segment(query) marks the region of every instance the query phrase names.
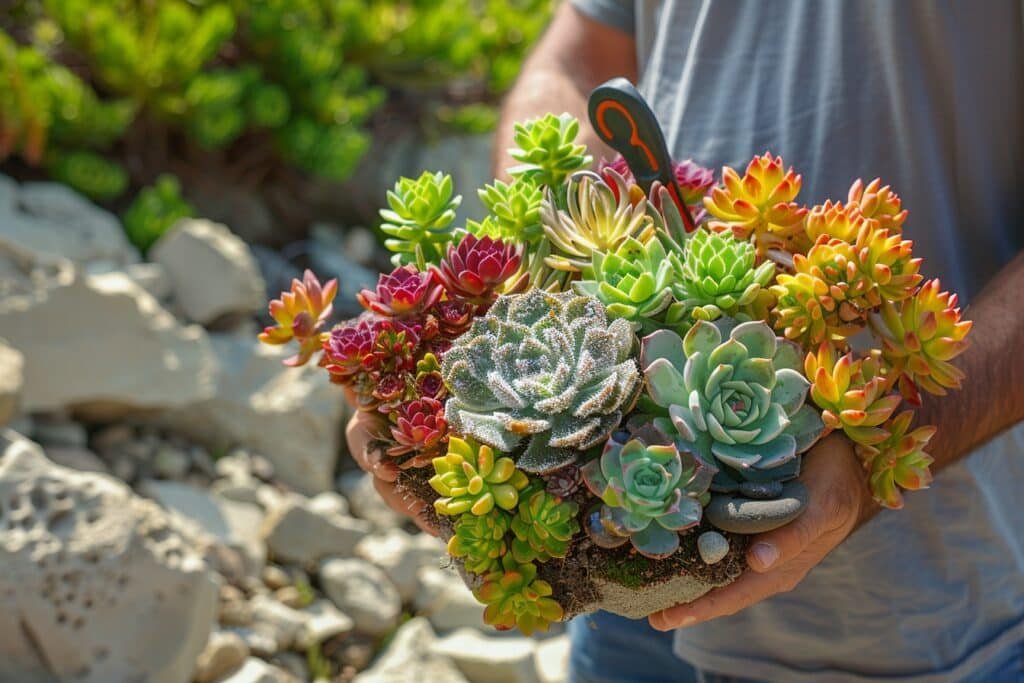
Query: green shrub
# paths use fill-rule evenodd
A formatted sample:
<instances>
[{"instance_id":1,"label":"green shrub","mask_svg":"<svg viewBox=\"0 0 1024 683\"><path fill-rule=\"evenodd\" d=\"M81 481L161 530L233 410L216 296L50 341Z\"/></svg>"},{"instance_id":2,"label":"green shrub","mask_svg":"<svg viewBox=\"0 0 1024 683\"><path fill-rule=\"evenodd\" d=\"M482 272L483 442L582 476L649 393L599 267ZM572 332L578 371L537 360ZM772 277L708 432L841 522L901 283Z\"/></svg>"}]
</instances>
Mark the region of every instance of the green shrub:
<instances>
[{"instance_id":1,"label":"green shrub","mask_svg":"<svg viewBox=\"0 0 1024 683\"><path fill-rule=\"evenodd\" d=\"M136 247L145 252L179 219L195 216L195 209L181 197L179 181L173 176L161 175L154 184L141 190L122 217L124 228L129 239Z\"/></svg>"}]
</instances>

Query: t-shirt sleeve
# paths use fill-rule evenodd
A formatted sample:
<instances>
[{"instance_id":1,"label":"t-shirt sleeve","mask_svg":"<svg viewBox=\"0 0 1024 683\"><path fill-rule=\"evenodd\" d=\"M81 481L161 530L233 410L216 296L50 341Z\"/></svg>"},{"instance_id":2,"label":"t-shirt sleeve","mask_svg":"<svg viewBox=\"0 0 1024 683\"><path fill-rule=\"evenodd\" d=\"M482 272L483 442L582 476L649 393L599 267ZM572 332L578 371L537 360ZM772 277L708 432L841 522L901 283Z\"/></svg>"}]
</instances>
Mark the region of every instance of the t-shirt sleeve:
<instances>
[{"instance_id":1,"label":"t-shirt sleeve","mask_svg":"<svg viewBox=\"0 0 1024 683\"><path fill-rule=\"evenodd\" d=\"M571 0L571 4L578 10L595 20L626 32L633 33L635 29L634 0Z\"/></svg>"}]
</instances>

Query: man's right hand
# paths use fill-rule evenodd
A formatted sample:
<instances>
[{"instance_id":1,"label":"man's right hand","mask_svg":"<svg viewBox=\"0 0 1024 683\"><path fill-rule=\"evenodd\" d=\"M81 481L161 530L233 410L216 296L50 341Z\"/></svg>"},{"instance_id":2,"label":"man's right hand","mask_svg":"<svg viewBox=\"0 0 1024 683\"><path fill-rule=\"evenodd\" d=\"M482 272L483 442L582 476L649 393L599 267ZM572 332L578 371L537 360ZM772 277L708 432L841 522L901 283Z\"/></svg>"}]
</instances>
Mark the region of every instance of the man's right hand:
<instances>
[{"instance_id":1,"label":"man's right hand","mask_svg":"<svg viewBox=\"0 0 1024 683\"><path fill-rule=\"evenodd\" d=\"M410 517L421 530L437 537L438 532L425 521L422 514L427 508L427 503L408 494L402 493L395 486L399 471L379 449L371 448L372 434L380 429L381 419L376 414L359 410L350 420L346 428L346 439L350 453L362 469L372 475L375 488L387 504L395 510Z\"/></svg>"}]
</instances>

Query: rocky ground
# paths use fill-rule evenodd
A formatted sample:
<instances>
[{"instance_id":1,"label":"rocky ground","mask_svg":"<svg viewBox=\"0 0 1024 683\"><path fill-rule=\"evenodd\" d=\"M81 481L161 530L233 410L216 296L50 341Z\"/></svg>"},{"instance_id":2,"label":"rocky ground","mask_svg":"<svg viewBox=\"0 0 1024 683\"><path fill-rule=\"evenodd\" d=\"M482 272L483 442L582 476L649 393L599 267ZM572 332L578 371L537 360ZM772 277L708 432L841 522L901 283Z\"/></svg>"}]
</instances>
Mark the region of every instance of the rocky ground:
<instances>
[{"instance_id":1,"label":"rocky ground","mask_svg":"<svg viewBox=\"0 0 1024 683\"><path fill-rule=\"evenodd\" d=\"M126 242L117 219L55 183L15 183L0 176L0 553L0 681L116 681L268 683L279 681L551 682L563 680L568 647L563 633L540 640L496 633L482 626L480 607L445 561L444 546L390 511L377 497L370 480L343 454L342 426L347 412L340 393L317 368L287 369L279 363L285 352L255 342L267 296L299 272L294 255L316 262L322 275L343 274L339 305L375 271L372 237L319 225L310 242L282 253L249 247L223 225L198 220L181 222L143 257Z\"/></svg>"}]
</instances>

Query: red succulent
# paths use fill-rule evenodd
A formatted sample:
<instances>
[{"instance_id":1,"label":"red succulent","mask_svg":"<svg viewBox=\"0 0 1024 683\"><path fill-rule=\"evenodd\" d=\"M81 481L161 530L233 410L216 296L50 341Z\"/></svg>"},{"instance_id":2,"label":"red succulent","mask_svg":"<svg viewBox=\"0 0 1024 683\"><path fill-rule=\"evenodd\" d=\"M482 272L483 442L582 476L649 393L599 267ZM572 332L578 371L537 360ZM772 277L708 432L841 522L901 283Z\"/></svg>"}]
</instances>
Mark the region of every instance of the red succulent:
<instances>
[{"instance_id":1,"label":"red succulent","mask_svg":"<svg viewBox=\"0 0 1024 683\"><path fill-rule=\"evenodd\" d=\"M335 328L324 343L324 355L321 363L332 376L333 381L344 384L351 383L357 374L404 371L409 372L415 367L414 354L420 340L417 327L388 319L363 319Z\"/></svg>"},{"instance_id":2,"label":"red succulent","mask_svg":"<svg viewBox=\"0 0 1024 683\"><path fill-rule=\"evenodd\" d=\"M710 169L701 166L689 159L679 162L673 162L672 166L676 180L682 192L684 202L688 204L699 203L714 181L714 172ZM599 173L609 168L615 171L625 179L628 185L635 185L636 181L626 161L621 155L617 155L612 161L601 160L599 164Z\"/></svg>"},{"instance_id":3,"label":"red succulent","mask_svg":"<svg viewBox=\"0 0 1024 683\"><path fill-rule=\"evenodd\" d=\"M431 312L435 317L443 335L449 338L454 338L465 332L472 323L475 310L475 306L464 302L448 300L437 303Z\"/></svg>"},{"instance_id":4,"label":"red succulent","mask_svg":"<svg viewBox=\"0 0 1024 683\"><path fill-rule=\"evenodd\" d=\"M496 298L498 288L518 270L522 261L520 250L515 245L487 236L479 238L472 234L466 234L457 245L449 246L447 254L435 271L450 296L478 304L488 304Z\"/></svg>"},{"instance_id":5,"label":"red succulent","mask_svg":"<svg viewBox=\"0 0 1024 683\"><path fill-rule=\"evenodd\" d=\"M288 366L304 365L321 346L325 334L319 331L332 313L332 302L337 292L338 283L335 278L322 285L309 269L304 272L302 281L292 279L290 291L282 293L281 297L270 302L268 311L276 324L265 328L258 337L261 342L279 346L294 340L299 343L299 352L283 362Z\"/></svg>"},{"instance_id":6,"label":"red succulent","mask_svg":"<svg viewBox=\"0 0 1024 683\"><path fill-rule=\"evenodd\" d=\"M375 292L364 288L357 296L358 302L368 310L386 317L407 317L417 315L434 305L442 296L443 288L432 272L421 272L411 265L396 267L391 273L380 275Z\"/></svg>"},{"instance_id":7,"label":"red succulent","mask_svg":"<svg viewBox=\"0 0 1024 683\"><path fill-rule=\"evenodd\" d=\"M403 403L394 413L395 424L391 428L392 437L396 443L386 452L392 456L400 456L415 452L416 457L409 461L402 463L402 467L413 467L425 465L435 456L447 440L448 426L444 416L444 404L440 401L430 398L422 398Z\"/></svg>"}]
</instances>

